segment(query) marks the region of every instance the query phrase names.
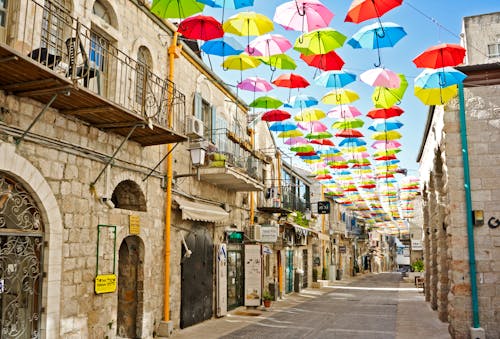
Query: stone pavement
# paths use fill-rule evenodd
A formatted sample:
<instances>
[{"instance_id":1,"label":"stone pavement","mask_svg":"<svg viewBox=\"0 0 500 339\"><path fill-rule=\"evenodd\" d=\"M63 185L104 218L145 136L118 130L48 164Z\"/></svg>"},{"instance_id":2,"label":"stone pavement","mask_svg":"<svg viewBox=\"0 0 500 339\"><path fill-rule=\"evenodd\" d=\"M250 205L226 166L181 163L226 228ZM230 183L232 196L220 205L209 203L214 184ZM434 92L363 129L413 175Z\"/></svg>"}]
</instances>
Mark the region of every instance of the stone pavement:
<instances>
[{"instance_id":1,"label":"stone pavement","mask_svg":"<svg viewBox=\"0 0 500 339\"><path fill-rule=\"evenodd\" d=\"M226 317L212 319L185 329L175 331L171 338L178 339L201 339L220 338L248 325L257 323L275 314L293 307L306 301L312 300L332 291L336 287L341 288L354 284L368 274L364 274L341 281L330 282L328 287L317 289L307 288L298 293L287 294L283 299L273 302L271 308L267 309L259 307L255 308L240 307L230 311ZM440 321L437 317L437 313L430 308L429 303L425 302L424 296L420 289L414 288L414 284L410 282L400 282L399 286L396 325L396 339L403 339L425 338L440 339L450 338L447 324Z\"/></svg>"}]
</instances>

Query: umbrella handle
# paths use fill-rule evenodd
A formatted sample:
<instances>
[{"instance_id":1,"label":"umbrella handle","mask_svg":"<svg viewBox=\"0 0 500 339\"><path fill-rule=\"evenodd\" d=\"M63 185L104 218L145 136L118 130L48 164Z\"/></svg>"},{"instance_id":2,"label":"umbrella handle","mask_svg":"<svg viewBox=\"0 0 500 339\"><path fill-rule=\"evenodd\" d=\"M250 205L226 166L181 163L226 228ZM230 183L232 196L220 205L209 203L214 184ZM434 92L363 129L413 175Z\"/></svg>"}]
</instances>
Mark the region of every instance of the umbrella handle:
<instances>
[{"instance_id":1,"label":"umbrella handle","mask_svg":"<svg viewBox=\"0 0 500 339\"><path fill-rule=\"evenodd\" d=\"M381 65L381 60L380 49L377 45L378 61L378 63L374 63L375 68L376 67L380 67Z\"/></svg>"},{"instance_id":2,"label":"umbrella handle","mask_svg":"<svg viewBox=\"0 0 500 339\"><path fill-rule=\"evenodd\" d=\"M382 33L380 36L378 28L376 31L376 36L379 38L384 38L386 34L386 33L383 26L379 16L378 15L377 18L377 19L382 32ZM377 12L377 16L378 14L378 10Z\"/></svg>"},{"instance_id":3,"label":"umbrella handle","mask_svg":"<svg viewBox=\"0 0 500 339\"><path fill-rule=\"evenodd\" d=\"M444 72L439 72L439 83L440 87L446 87L446 80L444 76Z\"/></svg>"},{"instance_id":4,"label":"umbrella handle","mask_svg":"<svg viewBox=\"0 0 500 339\"><path fill-rule=\"evenodd\" d=\"M297 0L295 0L295 1L297 12L298 15L304 17L305 15L305 5L303 2L302 7L302 14L300 11L299 4L298 6Z\"/></svg>"}]
</instances>

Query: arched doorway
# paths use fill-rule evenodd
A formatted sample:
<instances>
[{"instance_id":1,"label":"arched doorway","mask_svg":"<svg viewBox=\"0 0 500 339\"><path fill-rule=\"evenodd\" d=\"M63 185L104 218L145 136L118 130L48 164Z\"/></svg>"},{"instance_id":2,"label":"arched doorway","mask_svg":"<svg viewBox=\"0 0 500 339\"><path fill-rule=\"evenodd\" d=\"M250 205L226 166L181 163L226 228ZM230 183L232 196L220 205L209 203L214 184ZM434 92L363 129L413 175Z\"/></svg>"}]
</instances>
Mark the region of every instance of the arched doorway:
<instances>
[{"instance_id":1,"label":"arched doorway","mask_svg":"<svg viewBox=\"0 0 500 339\"><path fill-rule=\"evenodd\" d=\"M143 299L143 267L144 247L141 239L136 236L128 236L123 241L120 247L119 252L118 279L118 303L117 326L117 336L127 338L142 338L142 309L141 307Z\"/></svg>"},{"instance_id":2,"label":"arched doorway","mask_svg":"<svg viewBox=\"0 0 500 339\"><path fill-rule=\"evenodd\" d=\"M186 249L182 246L181 277L181 316L180 327L184 328L198 323L211 318L213 314L213 243L209 232L204 227L188 234L185 239L187 246L192 253L189 257L185 255Z\"/></svg>"},{"instance_id":3,"label":"arched doorway","mask_svg":"<svg viewBox=\"0 0 500 339\"><path fill-rule=\"evenodd\" d=\"M0 337L21 339L22 338L40 338L42 277L43 230L43 226L40 212L33 199L20 183L14 179L0 172L0 327Z\"/></svg>"}]
</instances>

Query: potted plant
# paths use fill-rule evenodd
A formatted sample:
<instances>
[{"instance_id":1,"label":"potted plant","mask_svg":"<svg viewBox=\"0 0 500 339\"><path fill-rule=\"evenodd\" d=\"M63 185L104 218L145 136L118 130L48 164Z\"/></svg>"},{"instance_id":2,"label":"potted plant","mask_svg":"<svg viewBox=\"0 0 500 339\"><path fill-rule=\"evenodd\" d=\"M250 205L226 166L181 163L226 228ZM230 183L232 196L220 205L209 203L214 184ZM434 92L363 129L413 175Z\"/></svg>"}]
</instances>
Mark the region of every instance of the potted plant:
<instances>
[{"instance_id":1,"label":"potted plant","mask_svg":"<svg viewBox=\"0 0 500 339\"><path fill-rule=\"evenodd\" d=\"M263 303L266 308L269 308L271 306L271 302L273 299L272 295L268 292L270 291L265 290L262 295L262 297Z\"/></svg>"}]
</instances>

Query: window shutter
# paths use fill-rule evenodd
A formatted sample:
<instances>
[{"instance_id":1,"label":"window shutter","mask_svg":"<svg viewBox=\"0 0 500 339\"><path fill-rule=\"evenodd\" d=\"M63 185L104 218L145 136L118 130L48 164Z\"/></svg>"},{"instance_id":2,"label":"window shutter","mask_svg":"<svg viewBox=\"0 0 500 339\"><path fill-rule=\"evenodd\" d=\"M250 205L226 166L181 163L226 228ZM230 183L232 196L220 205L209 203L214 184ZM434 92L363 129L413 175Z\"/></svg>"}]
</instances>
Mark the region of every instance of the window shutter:
<instances>
[{"instance_id":1,"label":"window shutter","mask_svg":"<svg viewBox=\"0 0 500 339\"><path fill-rule=\"evenodd\" d=\"M215 106L211 106L211 141L215 143L217 124L217 115L216 108Z\"/></svg>"},{"instance_id":2,"label":"window shutter","mask_svg":"<svg viewBox=\"0 0 500 339\"><path fill-rule=\"evenodd\" d=\"M197 92L195 92L194 97L194 113L195 117L201 120L202 120L202 100L201 93Z\"/></svg>"}]
</instances>

